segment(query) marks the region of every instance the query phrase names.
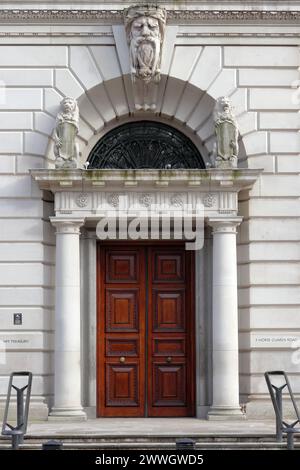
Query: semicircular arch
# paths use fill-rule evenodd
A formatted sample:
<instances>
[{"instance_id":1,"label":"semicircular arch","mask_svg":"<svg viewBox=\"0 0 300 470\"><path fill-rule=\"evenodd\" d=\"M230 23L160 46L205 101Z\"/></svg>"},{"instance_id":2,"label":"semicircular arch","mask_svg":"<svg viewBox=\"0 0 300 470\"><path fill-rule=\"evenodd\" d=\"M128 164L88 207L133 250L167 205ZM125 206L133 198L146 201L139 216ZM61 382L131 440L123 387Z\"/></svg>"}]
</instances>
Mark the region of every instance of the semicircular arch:
<instances>
[{"instance_id":1,"label":"semicircular arch","mask_svg":"<svg viewBox=\"0 0 300 470\"><path fill-rule=\"evenodd\" d=\"M213 110L217 99L220 95L221 91L230 96L236 109L237 123L246 121L246 138L253 137L254 130L248 126L247 112L244 108L244 91L239 89L232 89L230 93L226 93L228 89L218 88L219 93L215 96L208 91L200 89L193 84L171 76L163 76L156 92L155 110L146 111L132 111L132 90L128 85L131 79L129 75L121 76L102 82L88 89L76 88L76 92L72 86L55 91L55 100L52 96L51 108L47 112L52 115L54 128L55 122L55 116L59 109L59 103L63 97L68 95L77 98L80 113L79 142L82 165L86 162L93 147L106 133L123 123L144 120L166 123L178 130L188 137L196 146L204 161L208 166L215 146L215 140L213 116ZM247 163L247 156L248 152L241 131L240 133L240 149L238 166L246 167ZM53 161L53 144L52 133L49 133L49 144L46 152L49 162Z\"/></svg>"},{"instance_id":2,"label":"semicircular arch","mask_svg":"<svg viewBox=\"0 0 300 470\"><path fill-rule=\"evenodd\" d=\"M96 144L93 148L88 157L89 169L98 169L102 168L113 169L178 169L183 168L188 169L201 168L205 168L205 163L196 145L180 131L169 125L158 121L142 120L138 120L119 125L109 132L106 133Z\"/></svg>"}]
</instances>

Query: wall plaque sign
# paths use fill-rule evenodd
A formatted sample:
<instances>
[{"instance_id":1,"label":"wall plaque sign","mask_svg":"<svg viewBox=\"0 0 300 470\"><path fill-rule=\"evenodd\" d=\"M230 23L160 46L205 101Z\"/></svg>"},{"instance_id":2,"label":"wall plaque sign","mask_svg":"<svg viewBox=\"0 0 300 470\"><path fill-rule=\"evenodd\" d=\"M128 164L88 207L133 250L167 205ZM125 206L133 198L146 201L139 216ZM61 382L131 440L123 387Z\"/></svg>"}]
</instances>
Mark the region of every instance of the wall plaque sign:
<instances>
[{"instance_id":1,"label":"wall plaque sign","mask_svg":"<svg viewBox=\"0 0 300 470\"><path fill-rule=\"evenodd\" d=\"M14 313L13 316L13 321L14 325L22 325L22 313Z\"/></svg>"},{"instance_id":2,"label":"wall plaque sign","mask_svg":"<svg viewBox=\"0 0 300 470\"><path fill-rule=\"evenodd\" d=\"M269 334L251 334L251 347L258 348L290 348L296 347L296 342L300 340L300 334Z\"/></svg>"}]
</instances>

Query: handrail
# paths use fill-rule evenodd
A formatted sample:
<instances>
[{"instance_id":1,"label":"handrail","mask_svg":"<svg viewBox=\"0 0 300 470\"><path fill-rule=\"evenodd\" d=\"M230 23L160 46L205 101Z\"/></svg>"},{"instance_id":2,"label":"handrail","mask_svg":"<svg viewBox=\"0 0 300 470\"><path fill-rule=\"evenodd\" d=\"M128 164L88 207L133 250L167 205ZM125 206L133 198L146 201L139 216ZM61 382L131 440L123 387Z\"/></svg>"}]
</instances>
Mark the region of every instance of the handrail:
<instances>
[{"instance_id":1,"label":"handrail","mask_svg":"<svg viewBox=\"0 0 300 470\"><path fill-rule=\"evenodd\" d=\"M18 372L14 372L10 374L5 410L3 420L2 431L2 435L11 436L12 440L12 449L17 450L19 446L23 441L24 434L26 433L27 427L29 408L31 391L32 381L32 373L25 371L20 371ZM7 422L12 389L16 390L17 396L17 424L15 427ZM20 388L13 384L14 377L21 377L19 376L26 377L27 375L28 379L27 384L21 388ZM25 409L24 406L24 391L26 390Z\"/></svg>"},{"instance_id":2,"label":"handrail","mask_svg":"<svg viewBox=\"0 0 300 470\"><path fill-rule=\"evenodd\" d=\"M300 433L300 427L296 428L296 424L300 424L300 416L299 412L292 390L287 374L283 371L269 371L264 374L265 378L272 402L274 409L276 417L276 436L277 442L282 442L282 437L283 433L287 433L287 446L290 451L294 448L294 433ZM282 392L285 387L287 387L289 394L297 419L293 423L288 423L283 420L282 403ZM278 387L273 384L271 380L270 376L282 376L286 382L282 386Z\"/></svg>"}]
</instances>

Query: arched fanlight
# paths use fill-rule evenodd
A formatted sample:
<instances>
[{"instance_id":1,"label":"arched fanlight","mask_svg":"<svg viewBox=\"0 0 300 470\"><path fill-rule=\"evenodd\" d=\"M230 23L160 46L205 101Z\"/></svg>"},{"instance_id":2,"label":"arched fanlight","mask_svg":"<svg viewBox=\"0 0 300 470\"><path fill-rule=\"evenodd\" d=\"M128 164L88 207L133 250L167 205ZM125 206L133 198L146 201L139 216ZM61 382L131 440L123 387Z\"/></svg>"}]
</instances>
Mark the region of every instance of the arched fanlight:
<instances>
[{"instance_id":1,"label":"arched fanlight","mask_svg":"<svg viewBox=\"0 0 300 470\"><path fill-rule=\"evenodd\" d=\"M100 139L92 150L89 156L89 169L186 169L205 168L203 160L196 146L182 133L170 126L161 123L149 121L139 121L124 124L107 133L104 137Z\"/></svg>"}]
</instances>

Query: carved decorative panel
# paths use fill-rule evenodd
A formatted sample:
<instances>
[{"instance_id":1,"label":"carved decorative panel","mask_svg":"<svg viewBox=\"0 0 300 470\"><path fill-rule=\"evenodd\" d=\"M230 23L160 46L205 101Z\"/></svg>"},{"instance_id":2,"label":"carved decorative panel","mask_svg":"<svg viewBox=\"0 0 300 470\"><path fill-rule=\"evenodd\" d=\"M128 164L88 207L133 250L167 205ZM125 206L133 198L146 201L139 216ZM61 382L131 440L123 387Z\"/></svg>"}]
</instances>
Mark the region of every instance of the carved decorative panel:
<instances>
[{"instance_id":1,"label":"carved decorative panel","mask_svg":"<svg viewBox=\"0 0 300 470\"><path fill-rule=\"evenodd\" d=\"M139 348L138 339L129 339L116 338L112 339L106 339L106 356L112 356L136 357L139 355Z\"/></svg>"},{"instance_id":2,"label":"carved decorative panel","mask_svg":"<svg viewBox=\"0 0 300 470\"><path fill-rule=\"evenodd\" d=\"M153 390L154 394L153 401L154 406L186 406L186 393L185 389L186 377L186 369L184 364L174 364L170 365L158 364L154 364L153 369Z\"/></svg>"},{"instance_id":3,"label":"carved decorative panel","mask_svg":"<svg viewBox=\"0 0 300 470\"><path fill-rule=\"evenodd\" d=\"M106 331L111 332L123 331L132 332L138 332L138 289L127 289L121 290L108 288L106 291Z\"/></svg>"},{"instance_id":4,"label":"carved decorative panel","mask_svg":"<svg viewBox=\"0 0 300 470\"><path fill-rule=\"evenodd\" d=\"M154 331L158 332L163 331L184 331L185 311L185 289L174 289L170 291L165 289L159 289L153 288L153 304L154 308L153 327Z\"/></svg>"},{"instance_id":5,"label":"carved decorative panel","mask_svg":"<svg viewBox=\"0 0 300 470\"><path fill-rule=\"evenodd\" d=\"M93 148L89 157L89 169L176 169L184 168L188 169L205 168L203 160L197 148L185 135L173 128L165 124L148 121L139 121L125 124L114 129L106 134Z\"/></svg>"},{"instance_id":6,"label":"carved decorative panel","mask_svg":"<svg viewBox=\"0 0 300 470\"><path fill-rule=\"evenodd\" d=\"M164 339L165 338L156 338L153 342L153 355L156 356L185 356L186 346L185 342L185 338L176 338L172 339L168 338Z\"/></svg>"},{"instance_id":7,"label":"carved decorative panel","mask_svg":"<svg viewBox=\"0 0 300 470\"><path fill-rule=\"evenodd\" d=\"M138 371L136 365L126 365L106 364L106 406L138 406Z\"/></svg>"},{"instance_id":8,"label":"carved decorative panel","mask_svg":"<svg viewBox=\"0 0 300 470\"><path fill-rule=\"evenodd\" d=\"M127 283L138 282L138 271L137 267L139 262L138 257L138 252L131 252L120 251L115 250L107 253L106 262L106 283Z\"/></svg>"},{"instance_id":9,"label":"carved decorative panel","mask_svg":"<svg viewBox=\"0 0 300 470\"><path fill-rule=\"evenodd\" d=\"M153 260L154 264L153 275L153 282L170 282L168 281L177 282L184 282L185 276L184 269L185 271L184 260L184 252L180 253L181 252L159 252L159 251L155 253Z\"/></svg>"}]
</instances>

